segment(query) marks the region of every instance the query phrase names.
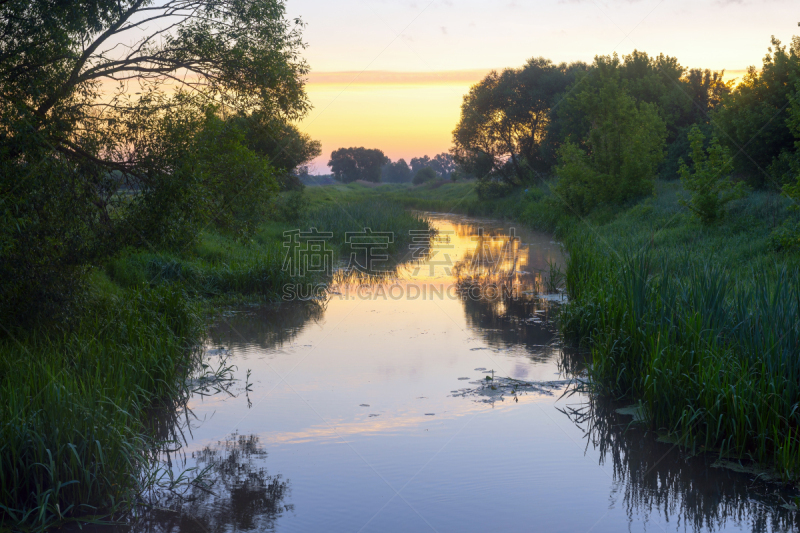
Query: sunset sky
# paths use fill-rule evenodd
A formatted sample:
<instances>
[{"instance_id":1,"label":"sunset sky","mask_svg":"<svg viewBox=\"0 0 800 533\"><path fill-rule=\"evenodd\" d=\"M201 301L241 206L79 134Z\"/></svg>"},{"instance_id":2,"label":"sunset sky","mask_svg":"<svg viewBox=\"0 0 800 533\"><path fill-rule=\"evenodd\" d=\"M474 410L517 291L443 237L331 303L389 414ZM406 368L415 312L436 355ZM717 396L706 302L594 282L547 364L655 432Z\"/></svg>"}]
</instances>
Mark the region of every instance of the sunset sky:
<instances>
[{"instance_id":1,"label":"sunset sky","mask_svg":"<svg viewBox=\"0 0 800 533\"><path fill-rule=\"evenodd\" d=\"M322 142L323 155L313 163L312 173L327 173L329 153L338 147L359 146L381 149L393 160L446 151L451 145L451 133L458 119L462 96L490 70L521 66L529 57L542 56L558 61L591 61L597 54L628 53L635 49L676 56L683 66L722 69L736 77L750 65L760 65L772 34L788 44L798 29L800 10L796 2L777 0L560 0L479 2L474 0L372 1L287 0L288 16L302 18L305 23L306 57L312 69L307 89L314 108L299 127Z\"/></svg>"}]
</instances>

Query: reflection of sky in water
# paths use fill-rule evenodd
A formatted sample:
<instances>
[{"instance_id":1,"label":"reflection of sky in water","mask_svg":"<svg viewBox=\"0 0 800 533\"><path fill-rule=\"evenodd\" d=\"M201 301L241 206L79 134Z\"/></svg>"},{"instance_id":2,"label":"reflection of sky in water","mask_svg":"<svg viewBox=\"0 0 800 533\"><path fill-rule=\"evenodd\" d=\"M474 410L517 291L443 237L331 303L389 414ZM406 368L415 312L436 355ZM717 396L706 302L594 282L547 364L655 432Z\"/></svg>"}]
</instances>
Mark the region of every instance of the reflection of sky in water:
<instances>
[{"instance_id":1,"label":"reflection of sky in water","mask_svg":"<svg viewBox=\"0 0 800 533\"><path fill-rule=\"evenodd\" d=\"M561 353L553 323L554 307L530 296L516 300L500 297L486 299L359 297L342 284L327 302L299 302L223 316L211 330L211 345L230 348L240 381L232 396L194 397L190 404L195 420L185 449L188 467L215 450L221 457L232 434L257 439L259 453L248 454L245 468L262 487L256 496L233 504L221 482L219 498L206 497L184 508L185 513L200 513L213 530L342 531L603 531L786 530L795 519L761 495L767 489L740 475L707 467L705 458L686 459L681 452L638 433L622 435L627 421L600 404L587 414L587 397L522 393L517 399L461 397L453 393L494 371L497 376L548 382L571 377L562 369L580 366L580 357ZM483 221L484 237L476 239L477 225L465 218L435 217L434 222L453 262L449 275L431 252L420 262L403 266L384 285L408 286L512 283L524 292L541 291L551 261L562 262L558 246L548 236L516 230L518 240L508 241L508 227ZM266 506L261 516L235 505ZM248 368L253 390L245 395L244 384ZM247 513L249 522L235 519L236 512ZM267 486L280 501L263 496ZM486 258L502 258L495 268Z\"/></svg>"}]
</instances>

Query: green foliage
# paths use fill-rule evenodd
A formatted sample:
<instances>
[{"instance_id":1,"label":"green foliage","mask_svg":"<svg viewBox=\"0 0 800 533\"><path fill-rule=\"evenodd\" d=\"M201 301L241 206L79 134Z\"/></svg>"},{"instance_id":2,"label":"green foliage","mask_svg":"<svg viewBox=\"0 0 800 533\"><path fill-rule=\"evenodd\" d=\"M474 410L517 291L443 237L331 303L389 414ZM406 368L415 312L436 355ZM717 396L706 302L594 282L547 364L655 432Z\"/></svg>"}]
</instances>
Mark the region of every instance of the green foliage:
<instances>
[{"instance_id":1,"label":"green foliage","mask_svg":"<svg viewBox=\"0 0 800 533\"><path fill-rule=\"evenodd\" d=\"M244 132L246 146L268 162L270 166L276 169L278 182L282 191L302 189L302 184L296 174L300 173L306 164L321 154L321 145L319 141L312 140L308 134L302 132L294 125L262 111L257 111L250 114L242 113L226 120L235 124L238 129Z\"/></svg>"},{"instance_id":2,"label":"green foliage","mask_svg":"<svg viewBox=\"0 0 800 533\"><path fill-rule=\"evenodd\" d=\"M785 204L776 195L756 192L735 207L735 215L712 227L700 225L693 217L681 215L678 201L681 187L676 183L660 186L659 196L641 209L632 209L604 227L584 230L579 226L565 239L569 254L567 284L571 300L562 317L562 329L568 339L592 347L591 379L597 390L612 397L642 400L651 426L667 431L695 453L705 451L773 466L788 481L800 475L797 398L800 393L800 361L797 357L800 277L799 261L790 255L779 259L770 253L769 228L789 215Z\"/></svg>"},{"instance_id":3,"label":"green foliage","mask_svg":"<svg viewBox=\"0 0 800 533\"><path fill-rule=\"evenodd\" d=\"M426 166L416 171L416 172L412 181L413 185L419 185L437 178L436 172L430 167Z\"/></svg>"},{"instance_id":4,"label":"green foliage","mask_svg":"<svg viewBox=\"0 0 800 533\"><path fill-rule=\"evenodd\" d=\"M579 63L568 65L564 63L556 65L544 58L530 59L521 69L507 69L500 73L494 71L469 90L462 105L461 118L453 134L455 162L467 173L482 179L496 180L490 174L509 161L513 171L504 173L503 179L511 184L518 184L530 181L536 172L541 172L550 167L547 157L541 150L551 118L550 111L575 77L575 73L586 69L586 65Z\"/></svg>"},{"instance_id":5,"label":"green foliage","mask_svg":"<svg viewBox=\"0 0 800 533\"><path fill-rule=\"evenodd\" d=\"M379 182L381 178L381 168L390 161L380 149L367 149L363 147L339 148L332 152L328 165L331 169L335 179L344 183L360 180L375 182Z\"/></svg>"},{"instance_id":6,"label":"green foliage","mask_svg":"<svg viewBox=\"0 0 800 533\"><path fill-rule=\"evenodd\" d=\"M284 124L281 134L288 135L286 121L300 118L309 108L302 82L308 68L298 53L303 47L299 21L286 20L282 0L200 2L195 9L174 11L170 6L129 0L120 2L87 1L78 9L44 0L0 2L0 19L7 22L0 36L0 214L0 277L0 320L3 324L68 315L88 267L130 245L184 247L209 220L242 234L252 230L253 203L266 197L272 172L243 149L242 137L213 126L204 114L214 103L227 116L260 116L267 122ZM149 32L118 61L120 52L132 31L142 31L141 18L147 16ZM233 171L225 177L221 162L215 159L223 145L236 153L225 156ZM110 79L126 79L110 96L102 83ZM207 137L215 127L222 136L219 148ZM177 73L192 70L189 81ZM165 88L165 78L179 85Z\"/></svg>"},{"instance_id":7,"label":"green foliage","mask_svg":"<svg viewBox=\"0 0 800 533\"><path fill-rule=\"evenodd\" d=\"M359 195L352 199L341 199L310 210L304 223L306 227L314 226L323 231L333 233L332 245L338 249L345 245L345 233L350 232L359 232L367 228L375 232L392 232L394 236L393 242L388 245L388 254L407 249L411 230L426 230L430 227L423 217L405 210L399 203L376 196L372 198Z\"/></svg>"},{"instance_id":8,"label":"green foliage","mask_svg":"<svg viewBox=\"0 0 800 533\"><path fill-rule=\"evenodd\" d=\"M564 202L568 209L579 215L585 215L601 204L619 204L652 192L656 169L663 156L663 147L666 136L666 127L654 105L645 103L638 104L622 88L616 61L598 58L595 67L604 83L587 86L573 97L573 105L585 115L592 125L584 142L586 150L573 143L566 143L559 151L559 165L556 170L559 179L555 187L556 196Z\"/></svg>"},{"instance_id":9,"label":"green foliage","mask_svg":"<svg viewBox=\"0 0 800 533\"><path fill-rule=\"evenodd\" d=\"M705 138L699 127L695 126L690 131L688 135L691 146L692 170L681 159L679 171L684 188L692 194L690 200L681 200L680 204L690 209L704 224L712 224L719 221L726 213L727 204L734 200L742 198L746 195L744 182L733 183L729 177L732 170L732 158L728 149L721 146L717 138L713 138L707 150L703 147Z\"/></svg>"},{"instance_id":10,"label":"green foliage","mask_svg":"<svg viewBox=\"0 0 800 533\"><path fill-rule=\"evenodd\" d=\"M432 158L426 155L419 157L411 158L410 165L411 170L414 174L424 167L430 167L436 172L438 176L445 178L449 178L451 173L455 171L457 166L454 158L450 153L445 152L437 154Z\"/></svg>"},{"instance_id":11,"label":"green foliage","mask_svg":"<svg viewBox=\"0 0 800 533\"><path fill-rule=\"evenodd\" d=\"M557 197L563 200L565 211L581 216L586 215L594 209L600 200L599 193L610 185L604 177L595 172L586 153L575 144L567 143L559 151L559 165L557 169L558 180L554 188Z\"/></svg>"},{"instance_id":12,"label":"green foliage","mask_svg":"<svg viewBox=\"0 0 800 533\"><path fill-rule=\"evenodd\" d=\"M769 52L765 57L760 71L751 66L741 82L733 91L723 107L713 114L713 125L721 132L720 139L731 151L735 159L734 163L736 170L744 174L751 186L758 188L780 188L780 173L771 173L769 167L785 153L794 153L795 137L790 128L790 110L788 104L797 90L796 84L800 73L800 39L795 38L789 50L773 37Z\"/></svg>"},{"instance_id":13,"label":"green foliage","mask_svg":"<svg viewBox=\"0 0 800 533\"><path fill-rule=\"evenodd\" d=\"M272 196L278 188L274 169L261 157L246 146L246 134L234 123L227 123L208 112L203 128L196 138L195 156L186 163L192 166L189 172L199 177L202 198L208 218L218 226L239 235L249 235L254 231L256 223L261 219Z\"/></svg>"},{"instance_id":14,"label":"green foliage","mask_svg":"<svg viewBox=\"0 0 800 533\"><path fill-rule=\"evenodd\" d=\"M685 142L685 130L693 124L706 124L709 119L708 114L719 107L730 89L722 80L723 73L697 69L688 70L680 65L676 58L662 55L652 57L645 53L635 50L631 54L621 57L598 56L587 73L579 73L573 88L597 92L608 83L609 78L614 78L621 88L638 104L646 103L655 106L666 127L670 156L666 170L670 177L677 178L678 158L687 156L688 146ZM550 126L549 136L553 148L557 150L562 142L580 142L594 126L577 99L566 98L557 109Z\"/></svg>"},{"instance_id":15,"label":"green foliage","mask_svg":"<svg viewBox=\"0 0 800 533\"><path fill-rule=\"evenodd\" d=\"M13 530L42 529L48 526L127 510L140 490L140 469L151 446L140 434L149 408L158 400L179 401L183 380L191 368L190 344L200 336L198 311L177 287L166 285L156 289L129 289L116 295L100 294L92 301L76 329L69 333L17 333L17 340L0 340L0 443L0 528Z\"/></svg>"},{"instance_id":16,"label":"green foliage","mask_svg":"<svg viewBox=\"0 0 800 533\"><path fill-rule=\"evenodd\" d=\"M291 223L295 223L302 219L305 215L308 204L307 200L303 191L290 191L281 195L277 200L275 206L275 213L277 220Z\"/></svg>"},{"instance_id":17,"label":"green foliage","mask_svg":"<svg viewBox=\"0 0 800 533\"><path fill-rule=\"evenodd\" d=\"M478 198L485 201L503 198L511 194L516 188L504 181L483 180L479 180L475 188Z\"/></svg>"}]
</instances>

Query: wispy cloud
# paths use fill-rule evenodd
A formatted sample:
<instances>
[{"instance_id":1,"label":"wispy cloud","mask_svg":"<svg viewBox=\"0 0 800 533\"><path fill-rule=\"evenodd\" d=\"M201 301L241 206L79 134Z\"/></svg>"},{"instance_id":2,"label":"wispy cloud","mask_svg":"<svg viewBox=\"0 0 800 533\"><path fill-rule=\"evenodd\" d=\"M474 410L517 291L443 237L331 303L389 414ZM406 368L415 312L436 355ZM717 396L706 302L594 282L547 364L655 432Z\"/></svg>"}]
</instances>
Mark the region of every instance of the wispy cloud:
<instances>
[{"instance_id":1,"label":"wispy cloud","mask_svg":"<svg viewBox=\"0 0 800 533\"><path fill-rule=\"evenodd\" d=\"M491 69L472 69L470 70L436 71L420 72L388 71L342 71L314 72L310 73L307 79L309 85L457 85L478 83Z\"/></svg>"}]
</instances>

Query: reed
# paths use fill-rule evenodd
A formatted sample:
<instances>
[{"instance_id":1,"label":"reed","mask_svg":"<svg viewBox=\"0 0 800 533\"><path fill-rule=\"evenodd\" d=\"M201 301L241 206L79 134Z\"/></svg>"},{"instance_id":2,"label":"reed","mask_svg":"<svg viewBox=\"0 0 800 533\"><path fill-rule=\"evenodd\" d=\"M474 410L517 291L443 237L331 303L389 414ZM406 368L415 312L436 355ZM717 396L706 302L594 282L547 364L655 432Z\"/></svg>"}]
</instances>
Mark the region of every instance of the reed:
<instances>
[{"instance_id":1,"label":"reed","mask_svg":"<svg viewBox=\"0 0 800 533\"><path fill-rule=\"evenodd\" d=\"M357 199L340 199L313 209L303 223L304 228L315 227L322 232L332 232L331 245L339 251L349 251L346 241L346 232L362 232L366 227L373 232L391 232L392 240L385 252L392 253L400 252L408 249L406 245L411 242L411 232L429 230L430 226L422 215L410 212L398 202L376 197L368 197Z\"/></svg>"},{"instance_id":2,"label":"reed","mask_svg":"<svg viewBox=\"0 0 800 533\"><path fill-rule=\"evenodd\" d=\"M675 186L664 186L659 198L639 205L604 227L574 227L565 240L569 254L566 281L571 300L561 316L565 337L592 348L591 378L596 390L611 397L642 400L652 427L671 434L694 452L711 451L725 457L747 460L774 468L788 481L800 477L800 414L797 407L800 400L800 270L796 256L777 255L769 249L769 229L776 223L773 213L763 207L776 199L758 193L734 206L735 214L720 226L706 229L679 211ZM791 216L784 210L778 218Z\"/></svg>"},{"instance_id":3,"label":"reed","mask_svg":"<svg viewBox=\"0 0 800 533\"><path fill-rule=\"evenodd\" d=\"M160 400L178 394L190 365L189 353L201 333L198 311L177 286L167 285L153 289L122 291L119 296L105 296L94 301L77 328L63 334L53 330L26 335L23 331L3 340L0 349L0 462L0 529L41 530L60 522L98 520L125 509L140 489L136 478L149 442L142 432L144 410Z\"/></svg>"}]
</instances>

